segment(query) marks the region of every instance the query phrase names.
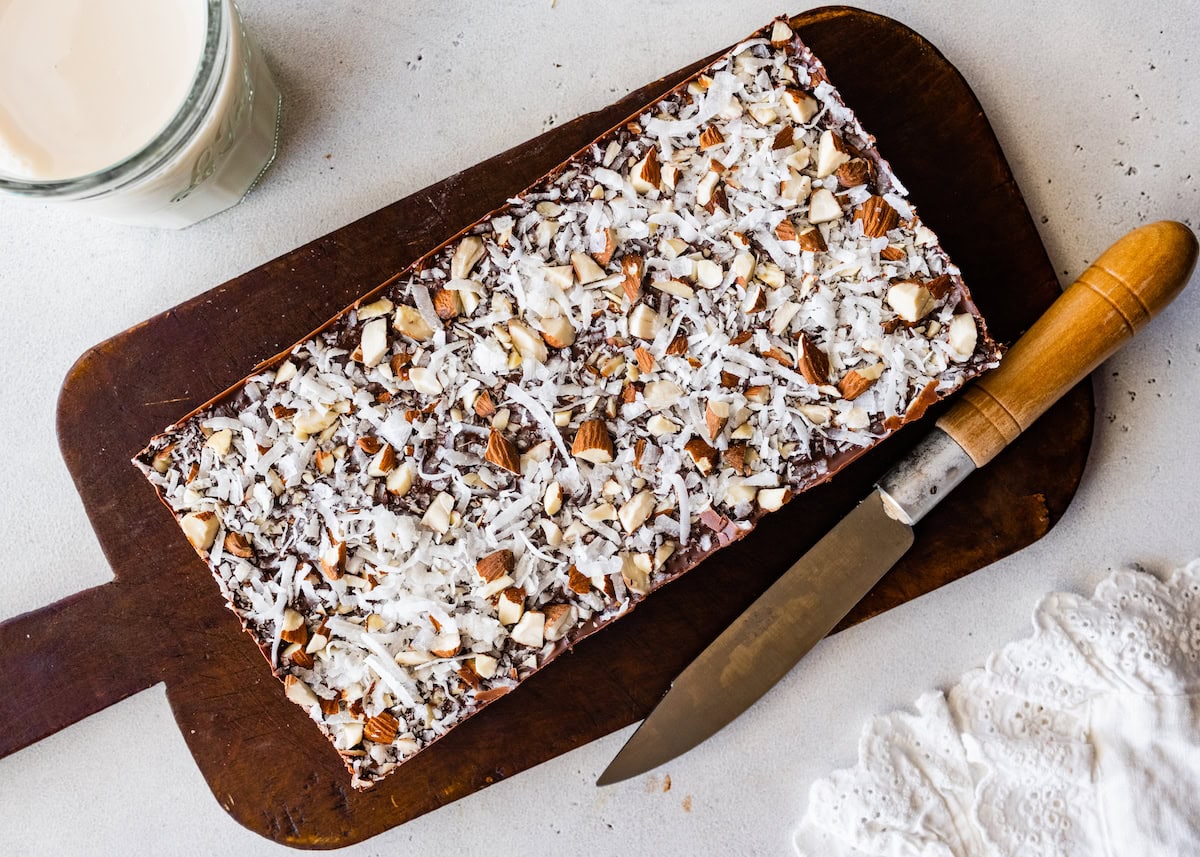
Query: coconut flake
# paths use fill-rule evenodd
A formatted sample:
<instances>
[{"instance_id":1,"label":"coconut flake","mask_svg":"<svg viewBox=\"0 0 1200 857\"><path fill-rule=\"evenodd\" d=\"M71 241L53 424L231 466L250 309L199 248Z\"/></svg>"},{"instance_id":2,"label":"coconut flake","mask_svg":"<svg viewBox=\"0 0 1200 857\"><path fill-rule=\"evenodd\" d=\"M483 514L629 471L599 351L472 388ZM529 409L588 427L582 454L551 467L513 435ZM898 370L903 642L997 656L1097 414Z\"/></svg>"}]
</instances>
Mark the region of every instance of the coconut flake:
<instances>
[{"instance_id":1,"label":"coconut flake","mask_svg":"<svg viewBox=\"0 0 1200 857\"><path fill-rule=\"evenodd\" d=\"M691 515L689 493L683 477L679 473L675 473L670 476L670 483L675 493L678 506L679 522L679 541L682 546L687 546L690 538Z\"/></svg>"},{"instance_id":2,"label":"coconut flake","mask_svg":"<svg viewBox=\"0 0 1200 857\"><path fill-rule=\"evenodd\" d=\"M578 483L579 479L579 474L569 450L562 438L561 433L551 417L540 403L519 387L510 383L505 389L506 397L521 405L541 425L543 429L556 446L563 458L565 469L573 484Z\"/></svg>"}]
</instances>

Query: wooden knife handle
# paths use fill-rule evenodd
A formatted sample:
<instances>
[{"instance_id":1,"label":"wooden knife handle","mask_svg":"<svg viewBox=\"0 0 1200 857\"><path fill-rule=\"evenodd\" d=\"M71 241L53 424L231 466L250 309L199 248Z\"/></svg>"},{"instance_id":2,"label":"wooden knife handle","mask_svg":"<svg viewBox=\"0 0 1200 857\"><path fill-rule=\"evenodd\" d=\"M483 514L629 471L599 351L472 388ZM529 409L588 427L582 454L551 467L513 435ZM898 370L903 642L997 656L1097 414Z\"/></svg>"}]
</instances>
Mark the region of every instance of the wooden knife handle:
<instances>
[{"instance_id":1,"label":"wooden knife handle","mask_svg":"<svg viewBox=\"0 0 1200 857\"><path fill-rule=\"evenodd\" d=\"M963 392L957 403L936 423L967 452L978 467L990 461L1067 391L1113 353L1175 298L1187 283L1197 257L1197 239L1186 225L1173 221L1161 221L1137 228L1114 243L1071 285L1005 355L998 369L981 377Z\"/></svg>"}]
</instances>

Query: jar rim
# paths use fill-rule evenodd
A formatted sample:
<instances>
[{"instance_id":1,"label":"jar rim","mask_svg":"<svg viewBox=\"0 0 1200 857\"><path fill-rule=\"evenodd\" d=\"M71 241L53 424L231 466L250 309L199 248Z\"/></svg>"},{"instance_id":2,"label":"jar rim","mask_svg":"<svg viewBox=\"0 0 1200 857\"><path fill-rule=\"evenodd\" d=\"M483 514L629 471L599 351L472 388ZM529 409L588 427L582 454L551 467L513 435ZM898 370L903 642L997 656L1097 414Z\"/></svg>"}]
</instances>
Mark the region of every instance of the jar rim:
<instances>
[{"instance_id":1,"label":"jar rim","mask_svg":"<svg viewBox=\"0 0 1200 857\"><path fill-rule=\"evenodd\" d=\"M227 60L230 18L226 4L230 0L205 0L207 11L205 43L189 92L173 116L158 134L136 151L120 161L82 176L49 180L18 179L0 174L0 191L41 198L84 198L111 192L141 178L171 158L185 145L202 122L215 96Z\"/></svg>"}]
</instances>

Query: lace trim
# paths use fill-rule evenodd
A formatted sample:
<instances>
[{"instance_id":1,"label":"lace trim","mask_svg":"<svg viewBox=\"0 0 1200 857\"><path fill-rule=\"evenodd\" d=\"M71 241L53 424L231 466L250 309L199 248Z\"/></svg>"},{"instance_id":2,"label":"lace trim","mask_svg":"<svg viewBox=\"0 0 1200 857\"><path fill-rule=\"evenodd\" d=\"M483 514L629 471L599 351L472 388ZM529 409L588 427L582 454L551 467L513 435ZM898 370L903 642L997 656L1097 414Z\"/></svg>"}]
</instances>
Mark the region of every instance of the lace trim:
<instances>
[{"instance_id":1,"label":"lace trim","mask_svg":"<svg viewBox=\"0 0 1200 857\"><path fill-rule=\"evenodd\" d=\"M1033 636L1007 645L981 668L968 672L948 693L932 692L917 699L916 714L896 712L869 721L860 739L858 765L815 782L795 842L799 854L816 857L1034 855L1038 857L1153 854L1157 856L1200 854L1200 819L1195 796L1200 793L1200 559L1173 573L1166 582L1141 571L1119 571L1104 580L1091 598L1062 593L1049 594L1035 609Z\"/></svg>"}]
</instances>

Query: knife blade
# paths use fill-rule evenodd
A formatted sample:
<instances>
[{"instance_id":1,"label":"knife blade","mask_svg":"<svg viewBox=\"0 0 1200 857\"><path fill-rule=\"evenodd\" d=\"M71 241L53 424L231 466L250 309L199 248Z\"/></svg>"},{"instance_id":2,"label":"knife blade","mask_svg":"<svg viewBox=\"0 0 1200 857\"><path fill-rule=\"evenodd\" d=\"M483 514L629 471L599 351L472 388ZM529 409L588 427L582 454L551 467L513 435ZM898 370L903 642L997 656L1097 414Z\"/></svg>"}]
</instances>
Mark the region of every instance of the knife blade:
<instances>
[{"instance_id":1,"label":"knife blade","mask_svg":"<svg viewBox=\"0 0 1200 857\"><path fill-rule=\"evenodd\" d=\"M1197 258L1197 239L1184 224L1164 220L1132 230L1103 253L1010 350L999 367L967 388L930 434L882 478L874 491L817 543L688 666L598 779L597 786L609 785L645 773L695 747L730 723L768 691L867 594L914 542L913 527L975 469L987 464L1066 392L1114 352L1172 300L1186 284Z\"/></svg>"},{"instance_id":2,"label":"knife blade","mask_svg":"<svg viewBox=\"0 0 1200 857\"><path fill-rule=\"evenodd\" d=\"M658 766L707 739L742 713L794 667L795 663L830 630L910 547L914 539L911 527L888 516L881 495L877 491L867 498L829 532L678 676L670 690L597 781L598 786L618 782Z\"/></svg>"}]
</instances>

